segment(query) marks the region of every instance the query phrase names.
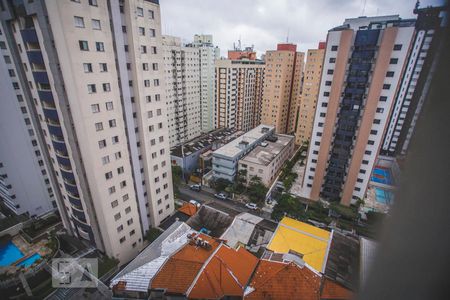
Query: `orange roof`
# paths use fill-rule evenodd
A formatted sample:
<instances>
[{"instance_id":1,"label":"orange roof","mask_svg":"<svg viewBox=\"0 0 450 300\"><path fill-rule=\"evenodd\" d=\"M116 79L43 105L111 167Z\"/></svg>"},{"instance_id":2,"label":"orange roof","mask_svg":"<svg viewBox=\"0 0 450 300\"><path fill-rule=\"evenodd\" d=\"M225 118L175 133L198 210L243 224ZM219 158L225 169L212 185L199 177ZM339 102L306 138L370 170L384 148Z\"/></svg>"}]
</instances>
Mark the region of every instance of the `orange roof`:
<instances>
[{"instance_id":1,"label":"orange roof","mask_svg":"<svg viewBox=\"0 0 450 300\"><path fill-rule=\"evenodd\" d=\"M193 216L197 211L197 207L193 204L189 203L182 204L184 205L177 210L189 216Z\"/></svg>"},{"instance_id":2,"label":"orange roof","mask_svg":"<svg viewBox=\"0 0 450 300\"><path fill-rule=\"evenodd\" d=\"M321 295L321 299L325 300L326 299L352 299L353 295L351 291L337 283L334 282L328 279L325 279L324 282Z\"/></svg>"},{"instance_id":3,"label":"orange roof","mask_svg":"<svg viewBox=\"0 0 450 300\"><path fill-rule=\"evenodd\" d=\"M248 288L252 291L245 296L245 299L315 299L319 299L321 276L306 266L301 267L293 262L286 263L264 260L260 260L256 271Z\"/></svg>"},{"instance_id":4,"label":"orange roof","mask_svg":"<svg viewBox=\"0 0 450 300\"><path fill-rule=\"evenodd\" d=\"M236 250L222 244L201 272L188 295L189 298L204 299L218 299L227 296L237 296L242 297L246 286L258 262L257 258L249 252L243 248Z\"/></svg>"},{"instance_id":5,"label":"orange roof","mask_svg":"<svg viewBox=\"0 0 450 300\"><path fill-rule=\"evenodd\" d=\"M193 243L188 243L170 258L162 267L150 284L152 289L165 289L167 293L185 294L201 269L206 260L207 260L220 244L218 241L204 234L199 234L198 237L208 242L212 246L208 249L198 246Z\"/></svg>"}]
</instances>

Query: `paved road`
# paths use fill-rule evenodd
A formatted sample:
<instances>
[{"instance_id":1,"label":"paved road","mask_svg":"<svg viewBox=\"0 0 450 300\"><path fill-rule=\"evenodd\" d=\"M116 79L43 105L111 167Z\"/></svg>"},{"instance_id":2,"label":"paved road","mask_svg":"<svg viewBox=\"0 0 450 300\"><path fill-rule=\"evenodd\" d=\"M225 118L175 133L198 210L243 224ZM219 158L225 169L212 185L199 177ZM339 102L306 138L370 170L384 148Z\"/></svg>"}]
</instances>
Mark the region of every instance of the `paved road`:
<instances>
[{"instance_id":1,"label":"paved road","mask_svg":"<svg viewBox=\"0 0 450 300\"><path fill-rule=\"evenodd\" d=\"M192 199L197 201L203 204L207 203L216 208L220 210L222 207L224 211L231 213L235 213L236 215L242 212L247 212L263 217L268 217L261 215L261 211L250 210L242 203L230 200L221 200L214 197L213 193L203 190L199 192L191 190L187 187L179 187L180 194L180 198L183 200L188 201ZM230 209L232 211L226 211Z\"/></svg>"}]
</instances>

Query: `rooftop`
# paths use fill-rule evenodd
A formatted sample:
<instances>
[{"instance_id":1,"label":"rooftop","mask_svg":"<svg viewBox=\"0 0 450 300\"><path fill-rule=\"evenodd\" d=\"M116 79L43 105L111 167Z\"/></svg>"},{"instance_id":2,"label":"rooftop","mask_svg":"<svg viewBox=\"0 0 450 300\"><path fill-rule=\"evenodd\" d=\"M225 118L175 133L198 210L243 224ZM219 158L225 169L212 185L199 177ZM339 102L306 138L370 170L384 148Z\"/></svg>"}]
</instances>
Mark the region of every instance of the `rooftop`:
<instances>
[{"instance_id":1,"label":"rooftop","mask_svg":"<svg viewBox=\"0 0 450 300\"><path fill-rule=\"evenodd\" d=\"M240 160L243 162L253 163L266 166L270 164L278 155L294 138L294 136L284 135L278 134L274 134L272 139L267 139L262 143L256 147Z\"/></svg>"},{"instance_id":2,"label":"rooftop","mask_svg":"<svg viewBox=\"0 0 450 300\"><path fill-rule=\"evenodd\" d=\"M223 234L221 237L221 239L225 240L228 245L233 248L237 248L241 245L247 245L255 228L259 222L263 221L263 218L247 213L242 213L234 218L233 222Z\"/></svg>"},{"instance_id":3,"label":"rooftop","mask_svg":"<svg viewBox=\"0 0 450 300\"><path fill-rule=\"evenodd\" d=\"M324 271L331 242L332 237L332 233L330 232L302 222L286 217L284 217L280 222L267 248L269 250L280 253L290 253L298 255L314 269L320 272Z\"/></svg>"},{"instance_id":4,"label":"rooftop","mask_svg":"<svg viewBox=\"0 0 450 300\"><path fill-rule=\"evenodd\" d=\"M225 296L233 296L242 297L246 286L258 263L258 259L244 248L232 249L225 244L221 244L218 249L209 260L195 280L188 294L188 298L201 299L221 299Z\"/></svg>"},{"instance_id":5,"label":"rooftop","mask_svg":"<svg viewBox=\"0 0 450 300\"><path fill-rule=\"evenodd\" d=\"M225 128L221 128L216 130L211 131L200 136L187 142L171 148L171 156L183 157L188 156L196 152L216 143L220 144L218 146L222 145L230 141L234 138L242 134L242 132L238 132L234 129Z\"/></svg>"},{"instance_id":6,"label":"rooftop","mask_svg":"<svg viewBox=\"0 0 450 300\"><path fill-rule=\"evenodd\" d=\"M239 145L242 143L247 143L248 145L253 144L268 134L268 132L274 130L274 126L268 125L262 125L262 124L240 136L227 144L218 149L214 151L214 155L218 155L228 157L235 157L245 151Z\"/></svg>"},{"instance_id":7,"label":"rooftop","mask_svg":"<svg viewBox=\"0 0 450 300\"><path fill-rule=\"evenodd\" d=\"M150 287L153 289L164 289L168 293L184 294L187 293L189 288L206 261L213 254L220 244L217 240L203 234L196 235L197 240L206 241L209 246L207 247L198 246L197 242L190 242L169 258L150 283Z\"/></svg>"},{"instance_id":8,"label":"rooftop","mask_svg":"<svg viewBox=\"0 0 450 300\"><path fill-rule=\"evenodd\" d=\"M232 222L235 215L233 215L234 211L226 212L222 211L222 208L217 208L211 207L216 202L212 202L211 204L206 205L202 205L198 212L187 221L187 224L197 231L205 230L209 231L209 234L214 237L220 237L224 232L228 228Z\"/></svg>"},{"instance_id":9,"label":"rooftop","mask_svg":"<svg viewBox=\"0 0 450 300\"><path fill-rule=\"evenodd\" d=\"M182 222L176 222L165 231L151 244L146 248L131 262L111 280L110 286L114 289L130 291L147 292L149 284L152 279L167 259L187 242L187 235L194 232L189 226Z\"/></svg>"},{"instance_id":10,"label":"rooftop","mask_svg":"<svg viewBox=\"0 0 450 300\"><path fill-rule=\"evenodd\" d=\"M245 299L319 299L320 292L321 276L306 265L302 265L295 262L275 261L261 259L249 285L246 289L246 293Z\"/></svg>"}]
</instances>

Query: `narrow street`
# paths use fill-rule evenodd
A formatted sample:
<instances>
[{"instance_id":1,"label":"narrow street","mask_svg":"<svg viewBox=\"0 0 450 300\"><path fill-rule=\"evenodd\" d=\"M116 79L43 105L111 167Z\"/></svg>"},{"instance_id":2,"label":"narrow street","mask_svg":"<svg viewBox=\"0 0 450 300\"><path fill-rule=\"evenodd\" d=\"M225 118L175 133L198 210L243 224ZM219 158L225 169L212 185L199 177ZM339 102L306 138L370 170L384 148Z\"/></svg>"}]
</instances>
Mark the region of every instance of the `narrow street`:
<instances>
[{"instance_id":1,"label":"narrow street","mask_svg":"<svg viewBox=\"0 0 450 300\"><path fill-rule=\"evenodd\" d=\"M203 204L208 204L213 207L217 209L222 210L225 212L229 212L231 209L236 215L242 212L246 212L263 217L264 218L268 218L271 216L262 215L260 210L253 210L249 209L242 203L230 200L222 200L215 198L213 192L208 191L204 189L199 192L191 190L186 186L179 186L180 195L180 199L187 201L191 200L195 200Z\"/></svg>"}]
</instances>

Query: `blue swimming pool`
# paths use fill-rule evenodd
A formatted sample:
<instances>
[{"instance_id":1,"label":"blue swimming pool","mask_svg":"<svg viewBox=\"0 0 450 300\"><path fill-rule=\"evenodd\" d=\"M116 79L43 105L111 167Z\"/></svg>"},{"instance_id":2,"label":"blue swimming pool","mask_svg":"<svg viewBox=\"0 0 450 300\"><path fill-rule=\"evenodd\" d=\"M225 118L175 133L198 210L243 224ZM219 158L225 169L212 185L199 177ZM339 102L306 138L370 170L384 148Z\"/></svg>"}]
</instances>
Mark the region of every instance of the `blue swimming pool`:
<instances>
[{"instance_id":1,"label":"blue swimming pool","mask_svg":"<svg viewBox=\"0 0 450 300\"><path fill-rule=\"evenodd\" d=\"M41 258L40 254L36 253L21 262L17 264L17 266L21 266L28 267L30 266L39 259Z\"/></svg>"},{"instance_id":2,"label":"blue swimming pool","mask_svg":"<svg viewBox=\"0 0 450 300\"><path fill-rule=\"evenodd\" d=\"M4 267L10 265L24 256L23 254L17 246L11 241L8 242L8 243L0 247L0 267Z\"/></svg>"},{"instance_id":3,"label":"blue swimming pool","mask_svg":"<svg viewBox=\"0 0 450 300\"><path fill-rule=\"evenodd\" d=\"M393 192L389 191L377 187L373 188L375 189L376 201L380 203L389 205L393 202L394 198L394 196Z\"/></svg>"},{"instance_id":4,"label":"blue swimming pool","mask_svg":"<svg viewBox=\"0 0 450 300\"><path fill-rule=\"evenodd\" d=\"M371 181L383 184L389 185L393 185L393 180L392 175L389 169L384 168L380 167L375 167L372 173L371 180Z\"/></svg>"}]
</instances>

